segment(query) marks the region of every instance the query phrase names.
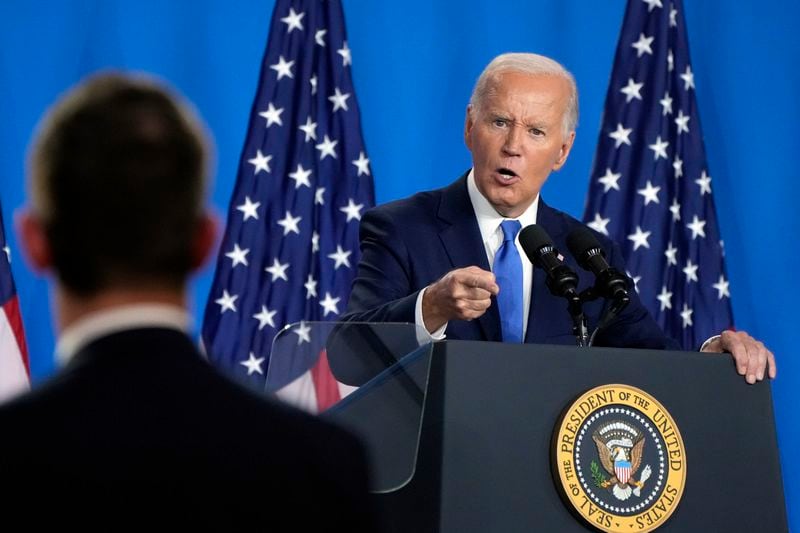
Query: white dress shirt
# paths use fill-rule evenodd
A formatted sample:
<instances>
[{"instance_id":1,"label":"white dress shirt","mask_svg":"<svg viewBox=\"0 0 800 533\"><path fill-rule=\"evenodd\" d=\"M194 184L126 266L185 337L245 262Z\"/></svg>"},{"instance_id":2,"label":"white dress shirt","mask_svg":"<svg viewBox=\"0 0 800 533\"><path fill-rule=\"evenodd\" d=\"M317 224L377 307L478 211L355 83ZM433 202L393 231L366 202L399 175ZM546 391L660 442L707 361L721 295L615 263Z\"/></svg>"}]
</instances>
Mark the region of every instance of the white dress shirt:
<instances>
[{"instance_id":1,"label":"white dress shirt","mask_svg":"<svg viewBox=\"0 0 800 533\"><path fill-rule=\"evenodd\" d=\"M467 179L468 192L478 224L490 268L493 268L494 258L503 242L503 234L500 224L505 220L518 220L523 228L536 222L538 211L539 196L538 194L531 204L518 218L512 219L506 218L499 214L479 191L475 182L474 170L470 170ZM519 243L519 235L515 242L522 261L523 283L523 339L526 334L530 305L533 269L533 265L527 258ZM425 329L422 313L422 299L426 288L421 290L416 301L415 314L415 324ZM446 322L442 327L430 334L436 341L445 338Z\"/></svg>"},{"instance_id":2,"label":"white dress shirt","mask_svg":"<svg viewBox=\"0 0 800 533\"><path fill-rule=\"evenodd\" d=\"M105 336L125 330L156 327L173 329L188 333L191 327L191 317L184 308L166 304L152 303L121 306L88 314L63 330L58 339L56 346L56 359L61 366L65 366L76 353L93 341Z\"/></svg>"}]
</instances>

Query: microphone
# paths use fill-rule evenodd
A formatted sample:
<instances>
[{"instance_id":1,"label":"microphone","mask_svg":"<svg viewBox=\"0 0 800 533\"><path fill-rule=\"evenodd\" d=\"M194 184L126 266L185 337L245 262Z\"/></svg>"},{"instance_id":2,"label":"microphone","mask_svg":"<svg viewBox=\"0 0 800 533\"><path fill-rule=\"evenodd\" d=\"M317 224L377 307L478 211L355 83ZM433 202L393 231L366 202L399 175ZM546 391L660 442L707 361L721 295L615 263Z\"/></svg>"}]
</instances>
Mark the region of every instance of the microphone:
<instances>
[{"instance_id":1,"label":"microphone","mask_svg":"<svg viewBox=\"0 0 800 533\"><path fill-rule=\"evenodd\" d=\"M593 289L598 296L613 300L623 307L629 302L630 298L628 292L629 282L627 277L607 263L604 252L594 234L584 226L580 226L572 230L566 239L567 247L582 268L593 273L596 278L596 283Z\"/></svg>"},{"instance_id":2,"label":"microphone","mask_svg":"<svg viewBox=\"0 0 800 533\"><path fill-rule=\"evenodd\" d=\"M580 305L580 298L577 292L578 277L576 273L558 257L559 253L546 231L535 223L522 229L519 235L519 242L531 262L536 266L544 270L546 274L546 283L551 293L557 296L563 297L575 303Z\"/></svg>"}]
</instances>

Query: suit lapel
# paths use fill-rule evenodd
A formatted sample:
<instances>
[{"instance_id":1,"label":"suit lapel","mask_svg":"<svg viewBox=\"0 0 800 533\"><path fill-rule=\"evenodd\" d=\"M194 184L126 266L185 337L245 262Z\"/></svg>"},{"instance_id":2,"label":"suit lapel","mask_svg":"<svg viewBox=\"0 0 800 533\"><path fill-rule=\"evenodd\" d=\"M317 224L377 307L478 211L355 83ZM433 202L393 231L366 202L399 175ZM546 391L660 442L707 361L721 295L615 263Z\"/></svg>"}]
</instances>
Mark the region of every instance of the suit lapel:
<instances>
[{"instance_id":1,"label":"suit lapel","mask_svg":"<svg viewBox=\"0 0 800 533\"><path fill-rule=\"evenodd\" d=\"M546 285L546 277L544 271L539 268L534 268L531 292L531 298L525 339L525 343L545 343L548 336L562 333L558 324L561 320L560 310L567 314L566 300L553 296ZM561 252L559 243L563 242L565 226L558 212L546 205L540 195L536 223L544 229L552 239Z\"/></svg>"},{"instance_id":2,"label":"suit lapel","mask_svg":"<svg viewBox=\"0 0 800 533\"><path fill-rule=\"evenodd\" d=\"M443 191L439 208L438 216L442 224L439 236L453 268L461 268L474 265L484 270L490 270L480 231L468 193L465 174L458 180ZM491 307L477 321L485 340L501 340L500 322L497 305L493 298Z\"/></svg>"}]
</instances>

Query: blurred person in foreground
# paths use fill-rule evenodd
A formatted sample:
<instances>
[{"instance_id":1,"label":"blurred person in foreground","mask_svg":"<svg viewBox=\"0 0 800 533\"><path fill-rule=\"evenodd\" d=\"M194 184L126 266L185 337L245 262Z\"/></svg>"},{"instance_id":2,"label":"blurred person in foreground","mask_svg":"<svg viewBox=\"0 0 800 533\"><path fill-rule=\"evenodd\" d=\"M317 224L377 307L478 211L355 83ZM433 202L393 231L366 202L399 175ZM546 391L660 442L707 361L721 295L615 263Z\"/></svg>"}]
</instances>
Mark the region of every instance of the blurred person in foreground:
<instances>
[{"instance_id":1,"label":"blurred person in foreground","mask_svg":"<svg viewBox=\"0 0 800 533\"><path fill-rule=\"evenodd\" d=\"M52 275L52 292L58 336L56 356L64 368L52 379L0 408L0 477L7 488L29 487L45 508L56 502L81 510L84 503L106 510L128 510L123 521L173 517L185 524L223 517L229 525L243 520L269 530L338 526L359 530L372 530L372 517L367 504L367 472L363 449L354 437L335 426L250 393L218 374L206 361L189 336L190 318L187 312L187 277L204 263L215 243L216 223L205 207L208 143L198 117L164 85L146 78L109 73L90 78L64 95L46 115L31 148L29 175L30 205L16 222L31 265ZM81 524L99 519L93 510L74 516ZM17 501L27 495L17 489Z\"/></svg>"}]
</instances>

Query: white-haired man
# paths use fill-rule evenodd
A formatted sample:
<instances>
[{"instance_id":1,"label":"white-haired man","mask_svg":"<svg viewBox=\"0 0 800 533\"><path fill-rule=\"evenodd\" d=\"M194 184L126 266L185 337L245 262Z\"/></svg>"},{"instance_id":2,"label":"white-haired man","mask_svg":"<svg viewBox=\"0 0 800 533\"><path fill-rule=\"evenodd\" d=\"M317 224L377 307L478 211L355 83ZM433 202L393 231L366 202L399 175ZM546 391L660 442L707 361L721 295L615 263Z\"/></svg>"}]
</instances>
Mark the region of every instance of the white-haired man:
<instances>
[{"instance_id":1,"label":"white-haired man","mask_svg":"<svg viewBox=\"0 0 800 533\"><path fill-rule=\"evenodd\" d=\"M344 320L416 322L437 338L537 343L573 344L572 323L563 301L548 292L543 271L520 259L523 255L517 236L520 228L535 223L545 229L559 249L566 249L566 236L582 223L546 204L539 193L550 172L559 170L566 162L574 142L578 113L577 87L571 74L557 62L541 55L516 53L499 55L482 71L466 112L465 141L472 155L473 168L446 188L422 193L370 210L361 221L362 257ZM666 337L634 293L626 309L598 333L595 345L662 349L677 348L676 342ZM725 332L704 345L704 351L731 351L738 370L751 383L776 374L773 354L745 332ZM610 264L624 271L624 261L618 245L597 233ZM597 325L603 311L603 303L597 300L584 305L590 329Z\"/></svg>"}]
</instances>

